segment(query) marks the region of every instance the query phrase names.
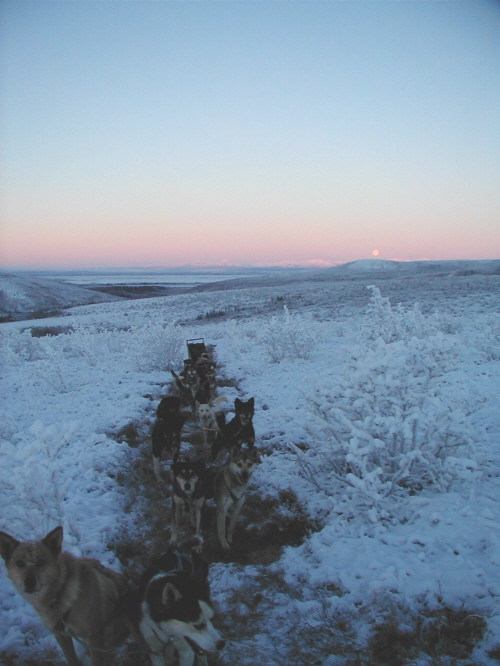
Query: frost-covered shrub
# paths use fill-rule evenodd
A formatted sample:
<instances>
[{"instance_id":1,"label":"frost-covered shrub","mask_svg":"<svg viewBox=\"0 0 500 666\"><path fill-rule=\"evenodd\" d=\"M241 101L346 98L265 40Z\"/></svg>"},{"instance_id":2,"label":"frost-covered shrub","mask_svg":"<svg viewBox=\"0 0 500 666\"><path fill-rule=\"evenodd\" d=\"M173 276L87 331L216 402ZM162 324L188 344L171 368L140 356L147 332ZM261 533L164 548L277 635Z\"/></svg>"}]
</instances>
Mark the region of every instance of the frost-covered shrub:
<instances>
[{"instance_id":1,"label":"frost-covered shrub","mask_svg":"<svg viewBox=\"0 0 500 666\"><path fill-rule=\"evenodd\" d=\"M314 346L315 341L314 322L310 316L299 314L291 314L285 304L282 316L273 316L265 323L261 330L258 338L269 359L273 363L279 363L286 357L298 359L307 359Z\"/></svg>"},{"instance_id":2,"label":"frost-covered shrub","mask_svg":"<svg viewBox=\"0 0 500 666\"><path fill-rule=\"evenodd\" d=\"M415 337L386 344L381 337L369 347L360 347L353 357L347 372L328 385L318 386L308 397L311 414L309 428L312 438L311 450L304 453L296 451L304 474L326 489L337 488L341 496L342 511L354 516L363 507L373 521L389 516L388 498L416 492L422 489L448 490L457 480L474 478L478 466L472 458L472 443L477 436L473 431L470 416L475 403L453 372L460 350L457 339L439 333L424 339Z\"/></svg>"},{"instance_id":3,"label":"frost-covered shrub","mask_svg":"<svg viewBox=\"0 0 500 666\"><path fill-rule=\"evenodd\" d=\"M146 326L132 329L133 342L135 349L137 365L143 370L158 370L165 371L177 366L182 359L182 352L184 341L181 328L178 324L168 323L170 324L149 323Z\"/></svg>"},{"instance_id":4,"label":"frost-covered shrub","mask_svg":"<svg viewBox=\"0 0 500 666\"><path fill-rule=\"evenodd\" d=\"M488 361L496 361L500 360L500 316L497 312L481 318L477 323L478 330L474 330L473 342L484 356L484 359Z\"/></svg>"},{"instance_id":5,"label":"frost-covered shrub","mask_svg":"<svg viewBox=\"0 0 500 666\"><path fill-rule=\"evenodd\" d=\"M413 337L423 338L436 332L436 328L433 322L422 314L417 304L410 310L405 310L400 303L396 309L392 307L388 298L382 297L379 289L372 285L367 288L373 292L362 324L362 336L366 342L373 342L381 338L384 342L388 343Z\"/></svg>"},{"instance_id":6,"label":"frost-covered shrub","mask_svg":"<svg viewBox=\"0 0 500 666\"><path fill-rule=\"evenodd\" d=\"M47 426L38 421L31 426L28 433L18 437L15 444L0 439L0 447L3 463L0 473L0 497L5 508L4 518L12 532L42 536L55 525L64 524L67 541L84 542L89 551L100 553L118 529L116 515L122 500L120 492L113 477L119 468L120 463L116 456L118 444L109 440L103 435L81 436L79 422L74 422Z\"/></svg>"},{"instance_id":7,"label":"frost-covered shrub","mask_svg":"<svg viewBox=\"0 0 500 666\"><path fill-rule=\"evenodd\" d=\"M65 393L74 388L73 382L74 378L69 375L67 371L67 360L62 347L58 345L53 347L46 347L47 359L33 363L31 369L31 376L34 381L44 386L45 391L51 394L58 393Z\"/></svg>"},{"instance_id":8,"label":"frost-covered shrub","mask_svg":"<svg viewBox=\"0 0 500 666\"><path fill-rule=\"evenodd\" d=\"M40 339L32 337L30 329L23 330L13 330L3 336L3 351L5 358L11 362L30 362L39 360L46 357L43 343Z\"/></svg>"},{"instance_id":9,"label":"frost-covered shrub","mask_svg":"<svg viewBox=\"0 0 500 666\"><path fill-rule=\"evenodd\" d=\"M123 352L126 347L125 339L129 332L123 331L109 330L102 328L91 326L75 325L69 336L67 336L69 349L75 356L84 358L91 367L95 367L109 358L110 354Z\"/></svg>"}]
</instances>

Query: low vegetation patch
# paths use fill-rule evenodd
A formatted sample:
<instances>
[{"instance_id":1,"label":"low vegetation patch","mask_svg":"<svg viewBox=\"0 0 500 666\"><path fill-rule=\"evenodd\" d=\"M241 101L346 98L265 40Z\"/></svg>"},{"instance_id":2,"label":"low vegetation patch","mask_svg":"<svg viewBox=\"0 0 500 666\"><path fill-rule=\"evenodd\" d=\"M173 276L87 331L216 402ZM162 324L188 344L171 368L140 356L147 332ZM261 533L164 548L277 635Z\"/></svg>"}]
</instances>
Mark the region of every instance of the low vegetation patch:
<instances>
[{"instance_id":1,"label":"low vegetation patch","mask_svg":"<svg viewBox=\"0 0 500 666\"><path fill-rule=\"evenodd\" d=\"M35 326L30 329L32 338L39 338L49 336L56 336L69 333L73 330L71 326Z\"/></svg>"},{"instance_id":2,"label":"low vegetation patch","mask_svg":"<svg viewBox=\"0 0 500 666\"><path fill-rule=\"evenodd\" d=\"M482 617L464 610L445 608L415 616L403 626L396 616L376 627L369 644L374 663L390 666L403 666L416 658L422 653L428 655L434 664L443 664L456 663L456 660L464 660L470 657L475 646L482 638L486 627L486 622Z\"/></svg>"}]
</instances>

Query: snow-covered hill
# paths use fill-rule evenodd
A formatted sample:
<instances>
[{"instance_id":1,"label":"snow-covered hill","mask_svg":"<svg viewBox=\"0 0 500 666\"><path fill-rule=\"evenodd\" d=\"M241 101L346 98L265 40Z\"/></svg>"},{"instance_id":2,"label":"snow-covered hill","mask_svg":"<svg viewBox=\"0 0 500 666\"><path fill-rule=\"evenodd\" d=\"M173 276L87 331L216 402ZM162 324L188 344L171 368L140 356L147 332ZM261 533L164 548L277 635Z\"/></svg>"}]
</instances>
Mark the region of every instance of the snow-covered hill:
<instances>
[{"instance_id":1,"label":"snow-covered hill","mask_svg":"<svg viewBox=\"0 0 500 666\"><path fill-rule=\"evenodd\" d=\"M26 318L34 316L44 316L50 313L54 313L67 308L79 305L122 300L118 297L83 288L53 279L23 276L4 273L0 273L0 319L6 319L10 318L15 319Z\"/></svg>"}]
</instances>

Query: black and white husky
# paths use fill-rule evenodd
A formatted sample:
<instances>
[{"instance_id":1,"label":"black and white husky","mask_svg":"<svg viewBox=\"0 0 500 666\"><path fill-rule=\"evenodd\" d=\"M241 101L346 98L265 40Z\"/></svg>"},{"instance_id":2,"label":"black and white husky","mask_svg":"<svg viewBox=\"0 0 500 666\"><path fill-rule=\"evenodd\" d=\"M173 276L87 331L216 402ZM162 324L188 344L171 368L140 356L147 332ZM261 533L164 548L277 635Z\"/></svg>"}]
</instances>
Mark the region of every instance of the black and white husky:
<instances>
[{"instance_id":1,"label":"black and white husky","mask_svg":"<svg viewBox=\"0 0 500 666\"><path fill-rule=\"evenodd\" d=\"M191 526L196 530L196 535L201 546L203 541L201 535L201 513L205 500L205 464L201 462L177 461L171 465L173 480L173 496L172 529L170 544L175 545L178 543L179 529L181 522L183 510L185 508L189 509L189 517Z\"/></svg>"},{"instance_id":2,"label":"black and white husky","mask_svg":"<svg viewBox=\"0 0 500 666\"><path fill-rule=\"evenodd\" d=\"M172 552L161 557L154 566L145 573L141 581L139 629L150 650L151 666L163 666L173 663L177 652L179 666L193 666L196 662L207 665L206 654L220 650L224 647L225 643L211 622L214 612L210 602L208 580L208 566L194 553L188 556L178 556Z\"/></svg>"}]
</instances>

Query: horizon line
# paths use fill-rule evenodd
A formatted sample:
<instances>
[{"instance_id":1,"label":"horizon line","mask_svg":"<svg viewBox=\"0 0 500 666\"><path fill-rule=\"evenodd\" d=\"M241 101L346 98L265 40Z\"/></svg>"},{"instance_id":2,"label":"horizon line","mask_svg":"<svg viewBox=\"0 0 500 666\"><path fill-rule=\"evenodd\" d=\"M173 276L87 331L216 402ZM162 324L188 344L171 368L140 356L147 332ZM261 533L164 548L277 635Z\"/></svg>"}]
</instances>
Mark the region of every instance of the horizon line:
<instances>
[{"instance_id":1,"label":"horizon line","mask_svg":"<svg viewBox=\"0 0 500 666\"><path fill-rule=\"evenodd\" d=\"M315 269L320 270L338 267L359 262L382 263L415 263L419 262L432 263L473 262L483 262L498 261L499 258L472 259L468 258L442 259L429 259L424 257L416 259L404 259L398 258L388 259L374 256L345 261L310 260L303 262L281 262L270 264L236 264L222 263L216 264L206 263L189 263L169 265L155 265L151 266L137 265L124 266L56 267L52 268L32 267L4 268L0 266L0 273L66 273L73 272L77 273L116 272L190 272L221 271L254 270L268 270Z\"/></svg>"}]
</instances>

